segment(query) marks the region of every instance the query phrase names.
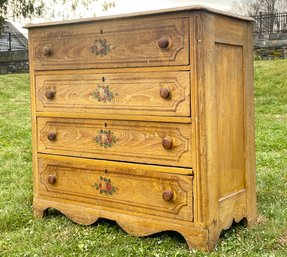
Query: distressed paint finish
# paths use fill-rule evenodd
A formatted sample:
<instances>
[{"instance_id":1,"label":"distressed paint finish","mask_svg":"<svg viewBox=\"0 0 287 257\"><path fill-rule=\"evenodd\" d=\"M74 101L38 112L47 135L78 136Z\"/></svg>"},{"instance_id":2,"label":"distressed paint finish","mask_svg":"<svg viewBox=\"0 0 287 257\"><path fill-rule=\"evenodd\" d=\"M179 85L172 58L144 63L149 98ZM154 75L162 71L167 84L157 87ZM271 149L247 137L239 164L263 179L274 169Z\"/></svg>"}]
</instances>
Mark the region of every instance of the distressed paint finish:
<instances>
[{"instance_id":1,"label":"distressed paint finish","mask_svg":"<svg viewBox=\"0 0 287 257\"><path fill-rule=\"evenodd\" d=\"M88 225L100 218L115 220L126 232L136 236L145 236L168 230L176 231L182 234L190 248L199 248L206 251L213 250L223 229L228 229L232 224L246 218L250 227L256 220L255 154L254 143L254 108L252 56L252 24L251 19L217 11L200 6L169 10L76 21L30 26L29 35L33 145L34 193L34 215L41 218L47 208L56 208L75 222Z\"/></svg>"}]
</instances>

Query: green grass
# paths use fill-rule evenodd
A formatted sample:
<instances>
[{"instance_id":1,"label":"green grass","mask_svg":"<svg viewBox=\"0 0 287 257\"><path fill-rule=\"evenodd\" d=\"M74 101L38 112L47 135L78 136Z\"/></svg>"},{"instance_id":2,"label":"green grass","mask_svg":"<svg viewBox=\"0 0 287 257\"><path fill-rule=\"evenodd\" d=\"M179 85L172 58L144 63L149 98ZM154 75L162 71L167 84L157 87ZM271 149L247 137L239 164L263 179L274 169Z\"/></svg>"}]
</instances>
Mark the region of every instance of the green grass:
<instances>
[{"instance_id":1,"label":"green grass","mask_svg":"<svg viewBox=\"0 0 287 257\"><path fill-rule=\"evenodd\" d=\"M210 254L203 253L195 250L190 252L183 238L178 233L163 233L144 238L137 238L124 233L115 223L103 220L91 226L81 226L72 222L54 210L50 210L48 216L44 219L34 219L32 208L31 136L29 100L29 79L27 74L21 75L6 75L0 77L0 256L141 256L145 257L154 256L287 256L287 131L287 60L279 61L260 61L255 63L256 130L257 160L257 182L259 223L250 230L241 225L235 225L229 230L222 233L219 243L214 252Z\"/></svg>"}]
</instances>

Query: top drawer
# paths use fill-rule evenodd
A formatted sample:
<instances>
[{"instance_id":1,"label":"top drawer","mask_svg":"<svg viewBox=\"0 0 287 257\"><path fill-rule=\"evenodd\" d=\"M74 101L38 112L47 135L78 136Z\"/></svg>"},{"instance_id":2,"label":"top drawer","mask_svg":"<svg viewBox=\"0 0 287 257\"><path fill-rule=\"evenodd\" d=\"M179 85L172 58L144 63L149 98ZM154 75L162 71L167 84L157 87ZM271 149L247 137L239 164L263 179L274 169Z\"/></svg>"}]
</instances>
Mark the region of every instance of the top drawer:
<instances>
[{"instance_id":1,"label":"top drawer","mask_svg":"<svg viewBox=\"0 0 287 257\"><path fill-rule=\"evenodd\" d=\"M107 21L83 24L77 26L71 25L66 25L47 28L34 29L30 31L32 57L35 70L79 69L84 68L105 68L128 67L145 67L156 66L185 65L189 65L189 29L188 18L173 18L166 19L162 18L158 20L144 21L140 19L135 20L115 21Z\"/></svg>"}]
</instances>

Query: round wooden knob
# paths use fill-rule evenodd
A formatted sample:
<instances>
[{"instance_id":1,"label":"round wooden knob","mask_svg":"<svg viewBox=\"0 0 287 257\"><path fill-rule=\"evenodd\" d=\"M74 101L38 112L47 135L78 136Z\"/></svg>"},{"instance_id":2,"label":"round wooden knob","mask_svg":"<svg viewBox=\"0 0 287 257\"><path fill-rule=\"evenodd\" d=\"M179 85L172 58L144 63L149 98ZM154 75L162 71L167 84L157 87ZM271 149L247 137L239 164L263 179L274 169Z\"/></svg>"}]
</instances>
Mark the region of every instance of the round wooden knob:
<instances>
[{"instance_id":1,"label":"round wooden knob","mask_svg":"<svg viewBox=\"0 0 287 257\"><path fill-rule=\"evenodd\" d=\"M47 89L47 91L45 93L46 98L50 100L51 100L55 97L56 91L52 89Z\"/></svg>"},{"instance_id":2,"label":"round wooden knob","mask_svg":"<svg viewBox=\"0 0 287 257\"><path fill-rule=\"evenodd\" d=\"M170 45L170 41L167 37L163 37L159 39L158 42L158 46L163 49L168 48Z\"/></svg>"},{"instance_id":3,"label":"round wooden knob","mask_svg":"<svg viewBox=\"0 0 287 257\"><path fill-rule=\"evenodd\" d=\"M49 175L48 178L48 183L50 184L54 184L56 181L56 176L52 175Z\"/></svg>"},{"instance_id":4,"label":"round wooden knob","mask_svg":"<svg viewBox=\"0 0 287 257\"><path fill-rule=\"evenodd\" d=\"M48 56L50 56L52 52L52 49L46 45L45 47L44 45L43 51L43 55Z\"/></svg>"},{"instance_id":5,"label":"round wooden knob","mask_svg":"<svg viewBox=\"0 0 287 257\"><path fill-rule=\"evenodd\" d=\"M160 92L160 96L164 99L168 99L170 96L170 92L171 94L170 89L166 88L161 88Z\"/></svg>"},{"instance_id":6,"label":"round wooden knob","mask_svg":"<svg viewBox=\"0 0 287 257\"><path fill-rule=\"evenodd\" d=\"M169 201L172 200L174 193L173 195L173 191L169 190L165 190L162 195L162 197L165 201Z\"/></svg>"},{"instance_id":7,"label":"round wooden knob","mask_svg":"<svg viewBox=\"0 0 287 257\"><path fill-rule=\"evenodd\" d=\"M172 147L172 138L168 136L165 136L162 140L162 146L166 149L171 149Z\"/></svg>"},{"instance_id":8,"label":"round wooden knob","mask_svg":"<svg viewBox=\"0 0 287 257\"><path fill-rule=\"evenodd\" d=\"M53 141L55 141L57 136L58 135L54 132L52 132L48 133L48 137L47 135L48 140Z\"/></svg>"}]
</instances>

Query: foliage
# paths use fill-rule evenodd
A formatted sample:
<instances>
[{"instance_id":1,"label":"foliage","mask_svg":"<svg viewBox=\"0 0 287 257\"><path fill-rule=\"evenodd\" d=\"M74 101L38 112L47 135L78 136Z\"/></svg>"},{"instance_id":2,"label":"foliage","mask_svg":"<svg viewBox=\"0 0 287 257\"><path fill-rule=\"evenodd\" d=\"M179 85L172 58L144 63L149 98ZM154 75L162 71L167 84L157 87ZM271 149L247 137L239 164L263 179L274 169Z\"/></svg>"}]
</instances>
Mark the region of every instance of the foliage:
<instances>
[{"instance_id":1,"label":"foliage","mask_svg":"<svg viewBox=\"0 0 287 257\"><path fill-rule=\"evenodd\" d=\"M287 11L286 6L286 0L241 0L237 1L234 1L232 8L231 8L233 12L238 13L244 15L251 16L258 15L260 12L274 14L280 12L285 12Z\"/></svg>"},{"instance_id":2,"label":"foliage","mask_svg":"<svg viewBox=\"0 0 287 257\"><path fill-rule=\"evenodd\" d=\"M5 19L16 19L25 18L40 17L50 19L60 15L63 19L67 19L71 18L71 14L76 15L77 11L82 8L88 9L93 3L97 2L97 0L49 0L47 1L43 0L0 0L0 32L3 25ZM102 10L106 11L110 8L114 7L116 3L109 1L102 1ZM60 2L65 8L57 8L59 5Z\"/></svg>"},{"instance_id":3,"label":"foliage","mask_svg":"<svg viewBox=\"0 0 287 257\"><path fill-rule=\"evenodd\" d=\"M44 5L44 1L39 1L38 5L35 0L0 0L0 31L2 27L5 20L5 19L9 18L13 18L13 19L21 17L30 17L34 14L39 16L42 12Z\"/></svg>"},{"instance_id":4,"label":"foliage","mask_svg":"<svg viewBox=\"0 0 287 257\"><path fill-rule=\"evenodd\" d=\"M102 220L91 226L82 226L74 223L55 210L50 210L48 216L42 220L33 218L32 200L31 133L29 103L29 78L27 74L21 75L1 75L0 80L0 212L0 256L103 256L107 257L114 256L119 257L138 256L148 257L222 256L267 256L287 256L287 155L287 87L287 60L277 60L275 61L259 61L255 63L256 144L257 158L258 224L249 230L242 225L236 225L222 233L220 240L215 252L208 254L195 250L189 251L185 242L177 233L163 233L143 238L139 238L128 235L119 228L116 223Z\"/></svg>"}]
</instances>

